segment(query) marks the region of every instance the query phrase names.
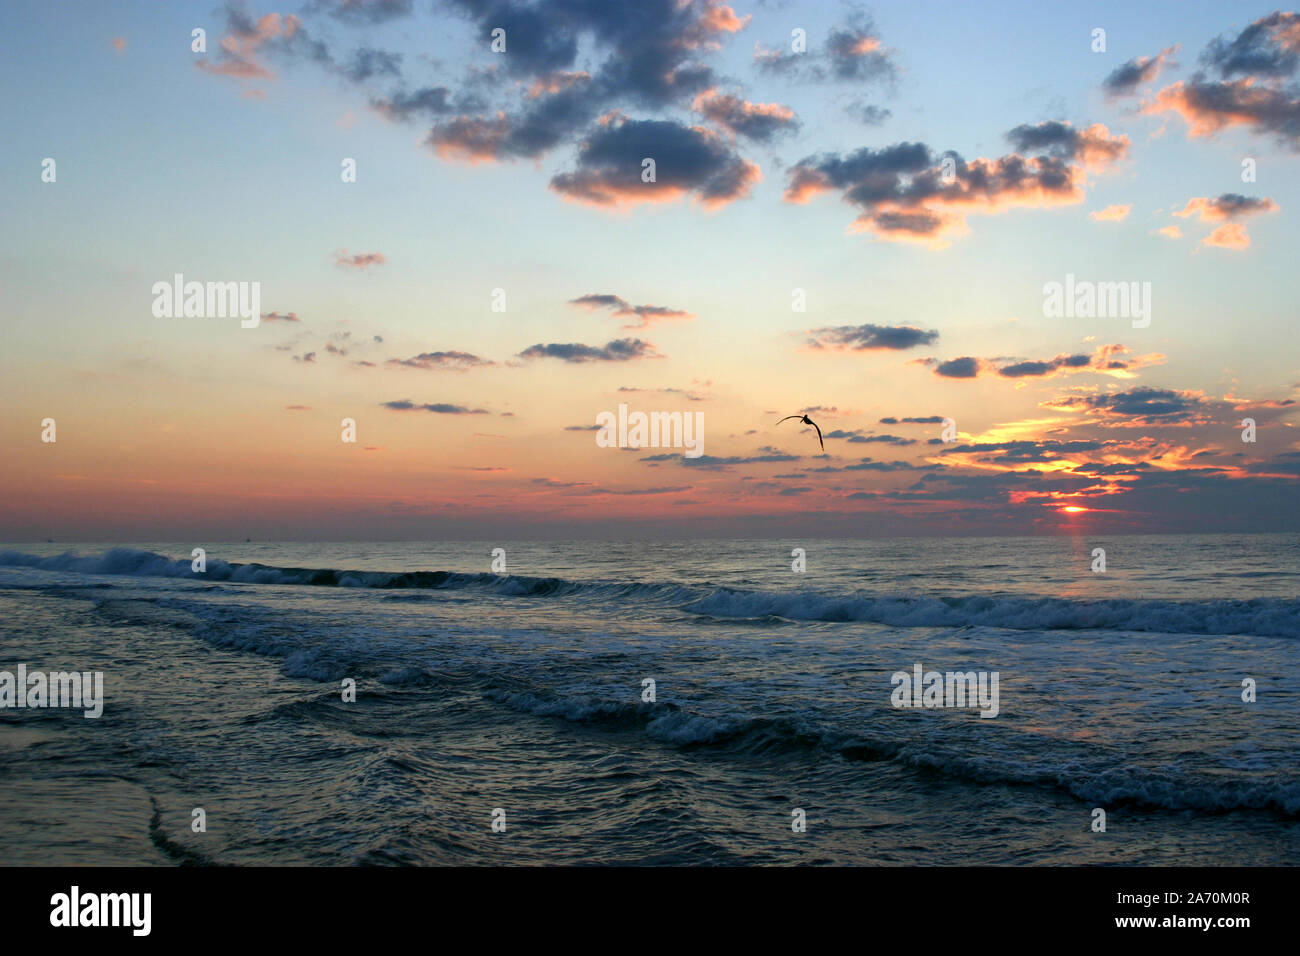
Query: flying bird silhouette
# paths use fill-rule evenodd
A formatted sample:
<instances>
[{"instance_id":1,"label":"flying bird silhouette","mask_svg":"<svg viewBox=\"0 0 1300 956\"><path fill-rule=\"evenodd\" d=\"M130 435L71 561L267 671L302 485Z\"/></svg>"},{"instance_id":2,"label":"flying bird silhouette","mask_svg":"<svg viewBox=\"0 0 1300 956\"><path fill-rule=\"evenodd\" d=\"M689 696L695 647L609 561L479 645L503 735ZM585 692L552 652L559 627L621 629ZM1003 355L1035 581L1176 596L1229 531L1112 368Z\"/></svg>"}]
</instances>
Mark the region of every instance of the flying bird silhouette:
<instances>
[{"instance_id":1,"label":"flying bird silhouette","mask_svg":"<svg viewBox=\"0 0 1300 956\"><path fill-rule=\"evenodd\" d=\"M776 423L778 425L787 420L796 419L802 423L807 425L811 425L817 432L821 448L824 453L824 443L820 429L806 414L801 416L796 414L782 419Z\"/></svg>"}]
</instances>

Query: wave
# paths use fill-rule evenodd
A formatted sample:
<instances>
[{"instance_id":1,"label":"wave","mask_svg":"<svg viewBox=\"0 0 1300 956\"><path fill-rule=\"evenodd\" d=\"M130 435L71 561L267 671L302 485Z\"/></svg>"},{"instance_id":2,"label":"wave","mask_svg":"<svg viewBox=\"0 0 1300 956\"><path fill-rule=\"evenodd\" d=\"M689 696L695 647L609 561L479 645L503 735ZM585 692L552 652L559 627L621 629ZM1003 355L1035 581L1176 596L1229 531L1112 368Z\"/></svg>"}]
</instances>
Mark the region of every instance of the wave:
<instances>
[{"instance_id":1,"label":"wave","mask_svg":"<svg viewBox=\"0 0 1300 956\"><path fill-rule=\"evenodd\" d=\"M577 581L554 577L509 576L439 570L393 572L283 567L208 559L206 573L193 573L190 562L135 549L117 548L98 556L63 555L43 557L12 551L0 552L0 565L85 574L178 578L239 583L405 590L481 589L505 596L532 597L584 596L613 602L631 600L660 603L697 616L701 620L862 622L898 627L960 628L978 626L1020 630L1114 630L1174 634L1239 635L1300 638L1300 600L1273 598L1238 600L1177 601L1154 599L1081 599L1005 594L957 596L878 595L860 591L838 594L806 590L779 592L721 586L647 582Z\"/></svg>"},{"instance_id":2,"label":"wave","mask_svg":"<svg viewBox=\"0 0 1300 956\"><path fill-rule=\"evenodd\" d=\"M1066 768L997 756L933 752L929 743L825 730L806 720L787 717L709 717L693 714L671 703L656 704L613 702L585 696L568 698L545 692L509 692L489 690L485 697L526 714L598 726L605 730L638 730L663 743L687 749L718 750L749 757L787 754L838 757L849 763L885 761L978 784L1031 786L1064 792L1080 800L1110 807L1126 805L1168 811L1227 812L1245 810L1270 811L1289 818L1300 817L1300 785L1289 781L1277 783L1255 780L1221 781L1132 766L1087 768L1074 763Z\"/></svg>"}]
</instances>

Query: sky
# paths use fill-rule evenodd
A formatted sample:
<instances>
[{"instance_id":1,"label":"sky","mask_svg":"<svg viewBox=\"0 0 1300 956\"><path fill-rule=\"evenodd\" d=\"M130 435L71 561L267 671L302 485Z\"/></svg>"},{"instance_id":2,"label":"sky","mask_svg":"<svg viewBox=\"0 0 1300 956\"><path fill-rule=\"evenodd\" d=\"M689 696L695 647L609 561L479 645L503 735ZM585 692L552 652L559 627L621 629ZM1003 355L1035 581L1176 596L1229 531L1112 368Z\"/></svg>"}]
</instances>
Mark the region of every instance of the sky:
<instances>
[{"instance_id":1,"label":"sky","mask_svg":"<svg viewBox=\"0 0 1300 956\"><path fill-rule=\"evenodd\" d=\"M0 147L0 441L0 540L307 540L1154 533L1300 531L1296 258L1300 228L1300 13L1252 3L797 3L696 0L318 0L297 4L14 2L1 6L4 146ZM595 422L624 403L631 411L700 414L703 450L601 446ZM258 283L258 319L159 313L155 284L188 281ZM1073 297L1118 282L1135 291L1128 313L1102 314ZM1050 308L1052 284L1073 290L1069 310Z\"/></svg>"}]
</instances>

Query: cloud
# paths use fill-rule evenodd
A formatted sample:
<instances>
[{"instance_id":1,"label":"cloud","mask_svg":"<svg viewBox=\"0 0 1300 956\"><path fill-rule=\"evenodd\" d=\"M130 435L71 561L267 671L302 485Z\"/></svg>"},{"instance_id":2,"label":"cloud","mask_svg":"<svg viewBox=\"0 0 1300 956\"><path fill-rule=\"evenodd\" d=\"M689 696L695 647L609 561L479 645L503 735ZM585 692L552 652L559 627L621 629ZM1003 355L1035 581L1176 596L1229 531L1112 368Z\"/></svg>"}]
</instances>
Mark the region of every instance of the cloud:
<instances>
[{"instance_id":1,"label":"cloud","mask_svg":"<svg viewBox=\"0 0 1300 956\"><path fill-rule=\"evenodd\" d=\"M261 313L261 321L268 322L280 321L297 323L301 321L296 312L281 313L277 312Z\"/></svg>"},{"instance_id":2,"label":"cloud","mask_svg":"<svg viewBox=\"0 0 1300 956\"><path fill-rule=\"evenodd\" d=\"M705 401L707 397L685 389L673 387L648 388L620 386L617 392L624 393L646 393L680 395L693 402ZM706 386L712 383L704 382Z\"/></svg>"},{"instance_id":3,"label":"cloud","mask_svg":"<svg viewBox=\"0 0 1300 956\"><path fill-rule=\"evenodd\" d=\"M1179 48L1176 44L1163 50L1153 57L1141 56L1128 61L1111 72L1103 82L1102 87L1108 97L1117 98L1135 93L1138 87L1153 82Z\"/></svg>"},{"instance_id":4,"label":"cloud","mask_svg":"<svg viewBox=\"0 0 1300 956\"><path fill-rule=\"evenodd\" d=\"M1061 441L1057 440L1020 440L1004 442L973 443L946 447L940 451L941 455L965 456L976 455L986 462L1004 464L1047 463L1060 460L1065 456L1085 452L1100 451L1109 447L1118 447L1123 443L1102 441L1095 439ZM991 452L1001 452L995 456Z\"/></svg>"},{"instance_id":5,"label":"cloud","mask_svg":"<svg viewBox=\"0 0 1300 956\"><path fill-rule=\"evenodd\" d=\"M575 343L559 344L535 344L517 354L525 359L554 358L571 363L602 362L619 362L645 358L661 358L652 344L639 339L626 338L612 341L601 347Z\"/></svg>"},{"instance_id":6,"label":"cloud","mask_svg":"<svg viewBox=\"0 0 1300 956\"><path fill-rule=\"evenodd\" d=\"M934 330L927 331L909 326L884 326L872 324L863 324L856 326L825 327L810 330L807 345L811 348L859 351L866 350L903 350L922 345L930 345L938 340L938 332Z\"/></svg>"},{"instance_id":7,"label":"cloud","mask_svg":"<svg viewBox=\"0 0 1300 956\"><path fill-rule=\"evenodd\" d=\"M415 368L425 370L443 370L464 371L470 368L492 366L496 363L471 353L453 350L422 353L407 359L392 358L384 362L386 366Z\"/></svg>"},{"instance_id":8,"label":"cloud","mask_svg":"<svg viewBox=\"0 0 1300 956\"><path fill-rule=\"evenodd\" d=\"M1257 214L1274 212L1280 208L1276 202L1267 197L1255 198L1233 193L1226 193L1216 198L1194 197L1180 210L1175 210L1173 215L1183 218L1196 216L1202 221L1223 223L1201 242L1205 246L1232 249L1244 249L1250 247L1251 241L1244 225L1236 221Z\"/></svg>"},{"instance_id":9,"label":"cloud","mask_svg":"<svg viewBox=\"0 0 1300 956\"><path fill-rule=\"evenodd\" d=\"M349 255L347 248L335 253L335 264L340 267L364 270L372 266L386 264L386 256L382 253L361 253Z\"/></svg>"},{"instance_id":10,"label":"cloud","mask_svg":"<svg viewBox=\"0 0 1300 956\"><path fill-rule=\"evenodd\" d=\"M872 127L881 125L893 115L891 110L859 101L850 104L846 109L847 113L867 126Z\"/></svg>"},{"instance_id":11,"label":"cloud","mask_svg":"<svg viewBox=\"0 0 1300 956\"><path fill-rule=\"evenodd\" d=\"M902 423L925 424L938 424L944 421L943 416L934 415L922 417L905 417L901 418L893 417L888 417L879 419L879 424L890 424L890 425Z\"/></svg>"},{"instance_id":12,"label":"cloud","mask_svg":"<svg viewBox=\"0 0 1300 956\"><path fill-rule=\"evenodd\" d=\"M1270 135L1293 150L1300 151L1300 90L1295 81L1300 59L1300 13L1277 11L1256 20L1234 37L1213 39L1200 57L1202 68L1189 78L1161 89L1142 109L1153 114L1172 112L1184 118L1192 137L1210 137L1225 127L1243 126L1260 135Z\"/></svg>"},{"instance_id":13,"label":"cloud","mask_svg":"<svg viewBox=\"0 0 1300 956\"><path fill-rule=\"evenodd\" d=\"M942 377L955 378L973 378L977 376L980 368L980 360L972 357L962 357L936 363L934 367L935 374Z\"/></svg>"},{"instance_id":14,"label":"cloud","mask_svg":"<svg viewBox=\"0 0 1300 956\"><path fill-rule=\"evenodd\" d=\"M375 24L410 15L413 9L413 0L315 0L307 9L316 12L326 12L336 19L357 24Z\"/></svg>"},{"instance_id":15,"label":"cloud","mask_svg":"<svg viewBox=\"0 0 1300 956\"><path fill-rule=\"evenodd\" d=\"M553 488L589 487L594 483L588 482L567 482L545 477L533 478L531 483Z\"/></svg>"},{"instance_id":16,"label":"cloud","mask_svg":"<svg viewBox=\"0 0 1300 956\"><path fill-rule=\"evenodd\" d=\"M1279 77L1292 76L1300 63L1300 12L1274 12L1255 21L1230 40L1219 37L1211 41L1202 55L1202 61L1226 78L1236 74Z\"/></svg>"},{"instance_id":17,"label":"cloud","mask_svg":"<svg viewBox=\"0 0 1300 956\"><path fill-rule=\"evenodd\" d=\"M1239 223L1227 223L1215 229L1203 240L1202 245L1212 247L1232 249L1244 249L1250 246L1251 240L1244 226Z\"/></svg>"},{"instance_id":18,"label":"cloud","mask_svg":"<svg viewBox=\"0 0 1300 956\"><path fill-rule=\"evenodd\" d=\"M486 409L471 409L465 406L446 403L417 404L409 400L395 400L381 403L381 407L397 411L424 411L439 414L462 415L471 415L490 414Z\"/></svg>"},{"instance_id":19,"label":"cloud","mask_svg":"<svg viewBox=\"0 0 1300 956\"><path fill-rule=\"evenodd\" d=\"M675 453L663 453L642 457L638 460L645 462L655 462L672 461L685 467L694 467L712 470L722 470L741 465L790 462L801 460L803 456L772 452L767 454L754 456L732 456L722 457L706 455L691 458Z\"/></svg>"},{"instance_id":20,"label":"cloud","mask_svg":"<svg viewBox=\"0 0 1300 956\"><path fill-rule=\"evenodd\" d=\"M1043 403L1045 407L1098 413L1104 417L1126 419L1125 424L1135 426L1203 421L1207 403L1199 393L1139 386L1126 391L1104 394L1080 395L1067 396Z\"/></svg>"},{"instance_id":21,"label":"cloud","mask_svg":"<svg viewBox=\"0 0 1300 956\"><path fill-rule=\"evenodd\" d=\"M294 411L302 411L311 410L311 406L296 404L285 406L285 410Z\"/></svg>"},{"instance_id":22,"label":"cloud","mask_svg":"<svg viewBox=\"0 0 1300 956\"><path fill-rule=\"evenodd\" d=\"M527 6L466 0L451 0L472 22L480 43L489 42L492 29L505 29L507 49L494 82L508 90L525 91L515 102L501 101L495 111L461 114L441 121L431 129L426 143L444 158L474 161L537 158L558 145L572 140L610 106L631 104L656 110L686 103L718 83L713 70L699 59L701 54L717 49L721 38L742 29L748 21L717 0L608 0L598 3L580 3L569 0L540 0ZM580 48L591 69L575 70Z\"/></svg>"},{"instance_id":23,"label":"cloud","mask_svg":"<svg viewBox=\"0 0 1300 956\"><path fill-rule=\"evenodd\" d=\"M1203 197L1192 197L1181 210L1174 210L1173 215L1184 218L1195 215L1201 220L1210 222L1232 220L1262 213L1273 212L1280 208L1276 202L1267 197L1255 198L1233 193L1226 193L1214 199Z\"/></svg>"},{"instance_id":24,"label":"cloud","mask_svg":"<svg viewBox=\"0 0 1300 956\"><path fill-rule=\"evenodd\" d=\"M667 120L630 120L617 115L591 133L580 147L576 170L555 175L550 182L551 188L571 201L607 207L647 202L669 202L691 193L708 208L715 208L749 195L753 185L761 179L760 167L741 158L716 133L699 126L686 126ZM642 182L643 162L647 157L655 161L655 182Z\"/></svg>"},{"instance_id":25,"label":"cloud","mask_svg":"<svg viewBox=\"0 0 1300 956\"><path fill-rule=\"evenodd\" d=\"M1045 121L1034 125L1022 124L1008 132L1007 137L1014 147L1022 153L1044 152L1048 155L1064 160L1079 161L1091 169L1102 169L1125 154L1129 145L1129 139L1123 135L1112 136L1103 124L1095 124L1085 129L1077 129L1069 123L1060 121Z\"/></svg>"},{"instance_id":26,"label":"cloud","mask_svg":"<svg viewBox=\"0 0 1300 956\"><path fill-rule=\"evenodd\" d=\"M386 76L400 76L402 55L371 48L359 48L353 51L351 58L348 62L338 67L338 73L355 83L360 83L375 77Z\"/></svg>"},{"instance_id":27,"label":"cloud","mask_svg":"<svg viewBox=\"0 0 1300 956\"><path fill-rule=\"evenodd\" d=\"M437 117L453 112L453 107L450 101L451 91L445 86L419 88L411 92L399 91L384 97L371 97L370 106L390 121L407 121L420 116Z\"/></svg>"},{"instance_id":28,"label":"cloud","mask_svg":"<svg viewBox=\"0 0 1300 956\"><path fill-rule=\"evenodd\" d=\"M637 496L671 494L691 491L694 486L684 485L682 486L666 486L636 489L612 489L593 487L584 489L573 493L581 495L606 495Z\"/></svg>"},{"instance_id":29,"label":"cloud","mask_svg":"<svg viewBox=\"0 0 1300 956\"><path fill-rule=\"evenodd\" d=\"M626 329L647 328L657 322L676 319L692 319L696 316L686 311L653 305L632 305L626 300L613 294L588 294L569 301L573 305L593 310L602 309L610 309L614 317L636 317L639 321L622 326Z\"/></svg>"},{"instance_id":30,"label":"cloud","mask_svg":"<svg viewBox=\"0 0 1300 956\"><path fill-rule=\"evenodd\" d=\"M127 48L128 42L126 38L122 37L114 37L111 42L116 52L121 53Z\"/></svg>"},{"instance_id":31,"label":"cloud","mask_svg":"<svg viewBox=\"0 0 1300 956\"><path fill-rule=\"evenodd\" d=\"M1121 205L1117 204L1108 206L1104 209L1091 212L1088 216L1095 221L1104 222L1117 222L1125 220L1131 211L1132 206L1127 204Z\"/></svg>"},{"instance_id":32,"label":"cloud","mask_svg":"<svg viewBox=\"0 0 1300 956\"><path fill-rule=\"evenodd\" d=\"M738 96L722 94L713 89L699 94L694 103L694 108L715 124L738 136L742 136L757 142L769 142L782 133L794 132L801 126L790 108L774 103L751 103Z\"/></svg>"},{"instance_id":33,"label":"cloud","mask_svg":"<svg viewBox=\"0 0 1300 956\"><path fill-rule=\"evenodd\" d=\"M1171 239L1178 239L1182 237L1181 229L1175 225L1170 225L1156 230L1156 234L1164 236Z\"/></svg>"},{"instance_id":34,"label":"cloud","mask_svg":"<svg viewBox=\"0 0 1300 956\"><path fill-rule=\"evenodd\" d=\"M1042 361L1027 361L1015 363L998 369L998 374L1003 377L1015 378L1022 377L1040 377L1063 368L1087 368L1090 364L1090 356L1083 354L1059 355L1050 360Z\"/></svg>"},{"instance_id":35,"label":"cloud","mask_svg":"<svg viewBox=\"0 0 1300 956\"><path fill-rule=\"evenodd\" d=\"M756 43L752 59L759 71L807 82L850 82L861 84L877 81L895 81L899 72L891 52L885 48L870 18L863 11L853 11L844 23L832 27L823 43L813 47L814 52L787 52L780 47L768 48Z\"/></svg>"},{"instance_id":36,"label":"cloud","mask_svg":"<svg viewBox=\"0 0 1300 956\"><path fill-rule=\"evenodd\" d=\"M270 12L254 21L239 6L227 5L227 32L219 41L220 53L216 61L204 59L196 61L196 67L212 74L241 79L275 79L275 73L258 58L263 48L277 44L288 47L300 34L302 22L295 14L282 15Z\"/></svg>"},{"instance_id":37,"label":"cloud","mask_svg":"<svg viewBox=\"0 0 1300 956\"><path fill-rule=\"evenodd\" d=\"M913 470L921 470L926 466L919 466L903 460L895 460L890 462L876 461L868 457L862 459L856 463L845 466L844 471L867 471L890 472Z\"/></svg>"},{"instance_id":38,"label":"cloud","mask_svg":"<svg viewBox=\"0 0 1300 956\"><path fill-rule=\"evenodd\" d=\"M966 217L975 212L991 214L1015 207L1044 207L1082 202L1086 173L1102 170L1128 152L1129 140L1123 135L1112 136L1103 124L1077 129L1066 123L1054 121L1016 127L1006 135L1019 152L992 159L978 158L968 162L953 152L936 155L923 143L900 143L878 149L865 147L844 156L833 154L806 157L789 170L785 201L801 204L828 190L840 190L843 200L861 210L851 230L870 233L882 241L918 241L937 248L946 245L948 237L967 232Z\"/></svg>"},{"instance_id":39,"label":"cloud","mask_svg":"<svg viewBox=\"0 0 1300 956\"><path fill-rule=\"evenodd\" d=\"M824 434L824 439L842 439L850 443L884 443L902 446L917 444L917 440L888 434L878 435L864 435L858 430L847 430L835 429Z\"/></svg>"},{"instance_id":40,"label":"cloud","mask_svg":"<svg viewBox=\"0 0 1300 956\"><path fill-rule=\"evenodd\" d=\"M316 360L316 353L314 352L307 352L300 356L295 356L293 357L296 362L300 362L306 364L314 364Z\"/></svg>"},{"instance_id":41,"label":"cloud","mask_svg":"<svg viewBox=\"0 0 1300 956\"><path fill-rule=\"evenodd\" d=\"M1093 354L1060 354L1050 359L1013 361L1009 364L998 364L1005 359L963 357L944 362L933 358L918 360L918 364L930 366L936 375L951 378L975 378L985 372L996 373L999 377L1017 379L1050 377L1060 374L1086 372L1120 378L1133 378L1138 370L1163 363L1166 357L1158 352L1140 356L1132 355L1127 347L1117 344L1100 346Z\"/></svg>"}]
</instances>

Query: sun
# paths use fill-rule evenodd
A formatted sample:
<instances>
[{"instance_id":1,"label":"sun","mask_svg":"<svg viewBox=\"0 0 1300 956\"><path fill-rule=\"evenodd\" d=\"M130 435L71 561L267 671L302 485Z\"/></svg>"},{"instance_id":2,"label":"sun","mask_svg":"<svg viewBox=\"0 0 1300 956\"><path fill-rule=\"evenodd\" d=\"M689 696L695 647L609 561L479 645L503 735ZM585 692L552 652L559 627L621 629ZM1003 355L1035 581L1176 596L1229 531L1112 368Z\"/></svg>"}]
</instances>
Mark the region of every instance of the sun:
<instances>
[{"instance_id":1,"label":"sun","mask_svg":"<svg viewBox=\"0 0 1300 956\"><path fill-rule=\"evenodd\" d=\"M1064 506L1061 510L1066 513L1083 513L1089 511L1087 508L1079 506L1069 505L1071 506Z\"/></svg>"}]
</instances>

